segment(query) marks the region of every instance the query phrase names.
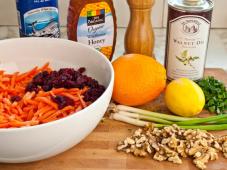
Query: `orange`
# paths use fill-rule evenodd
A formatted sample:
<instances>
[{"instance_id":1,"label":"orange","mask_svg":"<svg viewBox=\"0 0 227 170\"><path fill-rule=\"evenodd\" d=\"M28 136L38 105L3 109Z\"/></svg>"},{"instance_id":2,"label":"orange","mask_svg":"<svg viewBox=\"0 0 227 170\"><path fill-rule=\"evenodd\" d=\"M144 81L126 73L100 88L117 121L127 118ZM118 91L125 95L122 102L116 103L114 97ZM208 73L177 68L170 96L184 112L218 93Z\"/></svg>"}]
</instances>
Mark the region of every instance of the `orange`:
<instances>
[{"instance_id":1,"label":"orange","mask_svg":"<svg viewBox=\"0 0 227 170\"><path fill-rule=\"evenodd\" d=\"M114 89L112 98L117 102L124 105L133 106L141 105L146 103L158 97L164 89L166 85L166 71L164 67L154 59L148 56L137 54L131 54L122 56L115 60L112 64L115 72L115 76Z\"/></svg>"}]
</instances>

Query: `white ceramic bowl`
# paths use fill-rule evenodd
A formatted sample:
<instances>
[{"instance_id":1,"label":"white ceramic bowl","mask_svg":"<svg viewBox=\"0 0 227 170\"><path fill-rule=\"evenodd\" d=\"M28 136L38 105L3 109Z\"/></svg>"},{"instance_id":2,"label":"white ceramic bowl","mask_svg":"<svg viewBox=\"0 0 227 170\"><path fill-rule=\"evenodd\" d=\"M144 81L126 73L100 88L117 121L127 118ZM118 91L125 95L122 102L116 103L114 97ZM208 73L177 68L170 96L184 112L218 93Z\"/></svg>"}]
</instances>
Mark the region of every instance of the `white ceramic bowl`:
<instances>
[{"instance_id":1,"label":"white ceramic bowl","mask_svg":"<svg viewBox=\"0 0 227 170\"><path fill-rule=\"evenodd\" d=\"M97 125L103 116L107 108L111 98L113 88L114 76L114 72L111 63L99 52L94 49L82 44L66 40L45 38L25 38L21 39L13 39L0 41L0 64L5 63L16 63L20 71L27 71L35 66L40 66L49 61L54 69L65 67L72 67L76 68L81 67L86 67L87 71L86 74L93 77L106 87L106 90L102 96L89 106L81 111L68 117L50 123L29 127L14 129L0 129L0 162L11 163L18 163L36 161L50 157L60 153L68 149L77 144L87 136Z\"/></svg>"}]
</instances>

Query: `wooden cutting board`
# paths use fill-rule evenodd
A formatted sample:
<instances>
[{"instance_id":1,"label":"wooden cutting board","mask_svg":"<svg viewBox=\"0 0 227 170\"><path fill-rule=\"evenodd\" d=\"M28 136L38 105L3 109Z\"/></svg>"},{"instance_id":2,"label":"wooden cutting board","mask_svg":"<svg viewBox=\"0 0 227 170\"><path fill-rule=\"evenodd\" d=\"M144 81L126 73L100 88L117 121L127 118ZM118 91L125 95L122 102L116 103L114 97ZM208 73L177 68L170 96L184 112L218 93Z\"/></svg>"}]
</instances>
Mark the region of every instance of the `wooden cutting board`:
<instances>
[{"instance_id":1,"label":"wooden cutting board","mask_svg":"<svg viewBox=\"0 0 227 170\"><path fill-rule=\"evenodd\" d=\"M123 139L127 136L131 134L137 127L111 120L106 119L98 125L96 129L83 141L79 144L71 149L59 155L49 159L37 162L32 163L20 164L0 164L0 170L105 170L103 169L112 170L182 170L197 170L190 159L184 159L182 165L177 165L172 163L166 162L160 162L153 160L149 157L147 158L140 158L120 152L117 152L115 149L118 142ZM212 161L208 163L207 170L227 170L227 159L224 159L221 153L217 161ZM206 69L206 75L210 75L214 76L218 79L221 80L227 84L227 74L224 70L220 69ZM157 111L165 111L166 113L166 108L164 104L161 96L158 100L141 107L151 109ZM227 131L221 131L219 132L214 132L215 135L227 135ZM208 114L207 112L203 112L204 115Z\"/></svg>"}]
</instances>

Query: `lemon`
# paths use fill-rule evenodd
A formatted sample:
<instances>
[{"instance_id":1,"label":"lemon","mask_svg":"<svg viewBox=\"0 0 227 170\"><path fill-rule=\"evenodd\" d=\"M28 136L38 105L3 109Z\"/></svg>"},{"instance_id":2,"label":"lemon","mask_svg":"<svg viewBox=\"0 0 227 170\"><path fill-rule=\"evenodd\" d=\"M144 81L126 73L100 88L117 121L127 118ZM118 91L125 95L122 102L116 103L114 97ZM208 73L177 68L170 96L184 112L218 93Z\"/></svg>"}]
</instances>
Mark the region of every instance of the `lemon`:
<instances>
[{"instance_id":1,"label":"lemon","mask_svg":"<svg viewBox=\"0 0 227 170\"><path fill-rule=\"evenodd\" d=\"M174 113L181 116L186 117L191 117L196 115L200 113L202 110L205 104L205 97L203 92L201 88L194 82L193 81L186 78L181 78L173 81L167 86L165 94L165 102L169 110Z\"/></svg>"}]
</instances>

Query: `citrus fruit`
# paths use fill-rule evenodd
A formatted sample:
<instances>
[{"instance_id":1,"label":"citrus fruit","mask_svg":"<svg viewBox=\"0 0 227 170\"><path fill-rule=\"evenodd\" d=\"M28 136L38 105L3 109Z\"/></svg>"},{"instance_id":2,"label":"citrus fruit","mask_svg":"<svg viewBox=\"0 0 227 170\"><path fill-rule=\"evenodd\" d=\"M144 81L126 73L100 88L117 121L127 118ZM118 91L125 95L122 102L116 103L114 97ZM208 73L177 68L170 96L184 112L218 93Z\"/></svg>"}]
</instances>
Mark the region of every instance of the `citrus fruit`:
<instances>
[{"instance_id":1,"label":"citrus fruit","mask_svg":"<svg viewBox=\"0 0 227 170\"><path fill-rule=\"evenodd\" d=\"M166 71L164 67L154 59L148 56L137 54L131 54L125 55L120 57L113 62L113 66L115 73L115 78L113 94L113 99L118 103L130 106L135 106L144 104L156 98L164 89L166 85Z\"/></svg>"},{"instance_id":2,"label":"citrus fruit","mask_svg":"<svg viewBox=\"0 0 227 170\"><path fill-rule=\"evenodd\" d=\"M194 82L193 81L186 78L181 78L171 82L167 87L165 93L165 102L169 110L178 115L186 117L191 117L196 115L200 113L202 110L205 104L205 97L203 92L201 88Z\"/></svg>"}]
</instances>

